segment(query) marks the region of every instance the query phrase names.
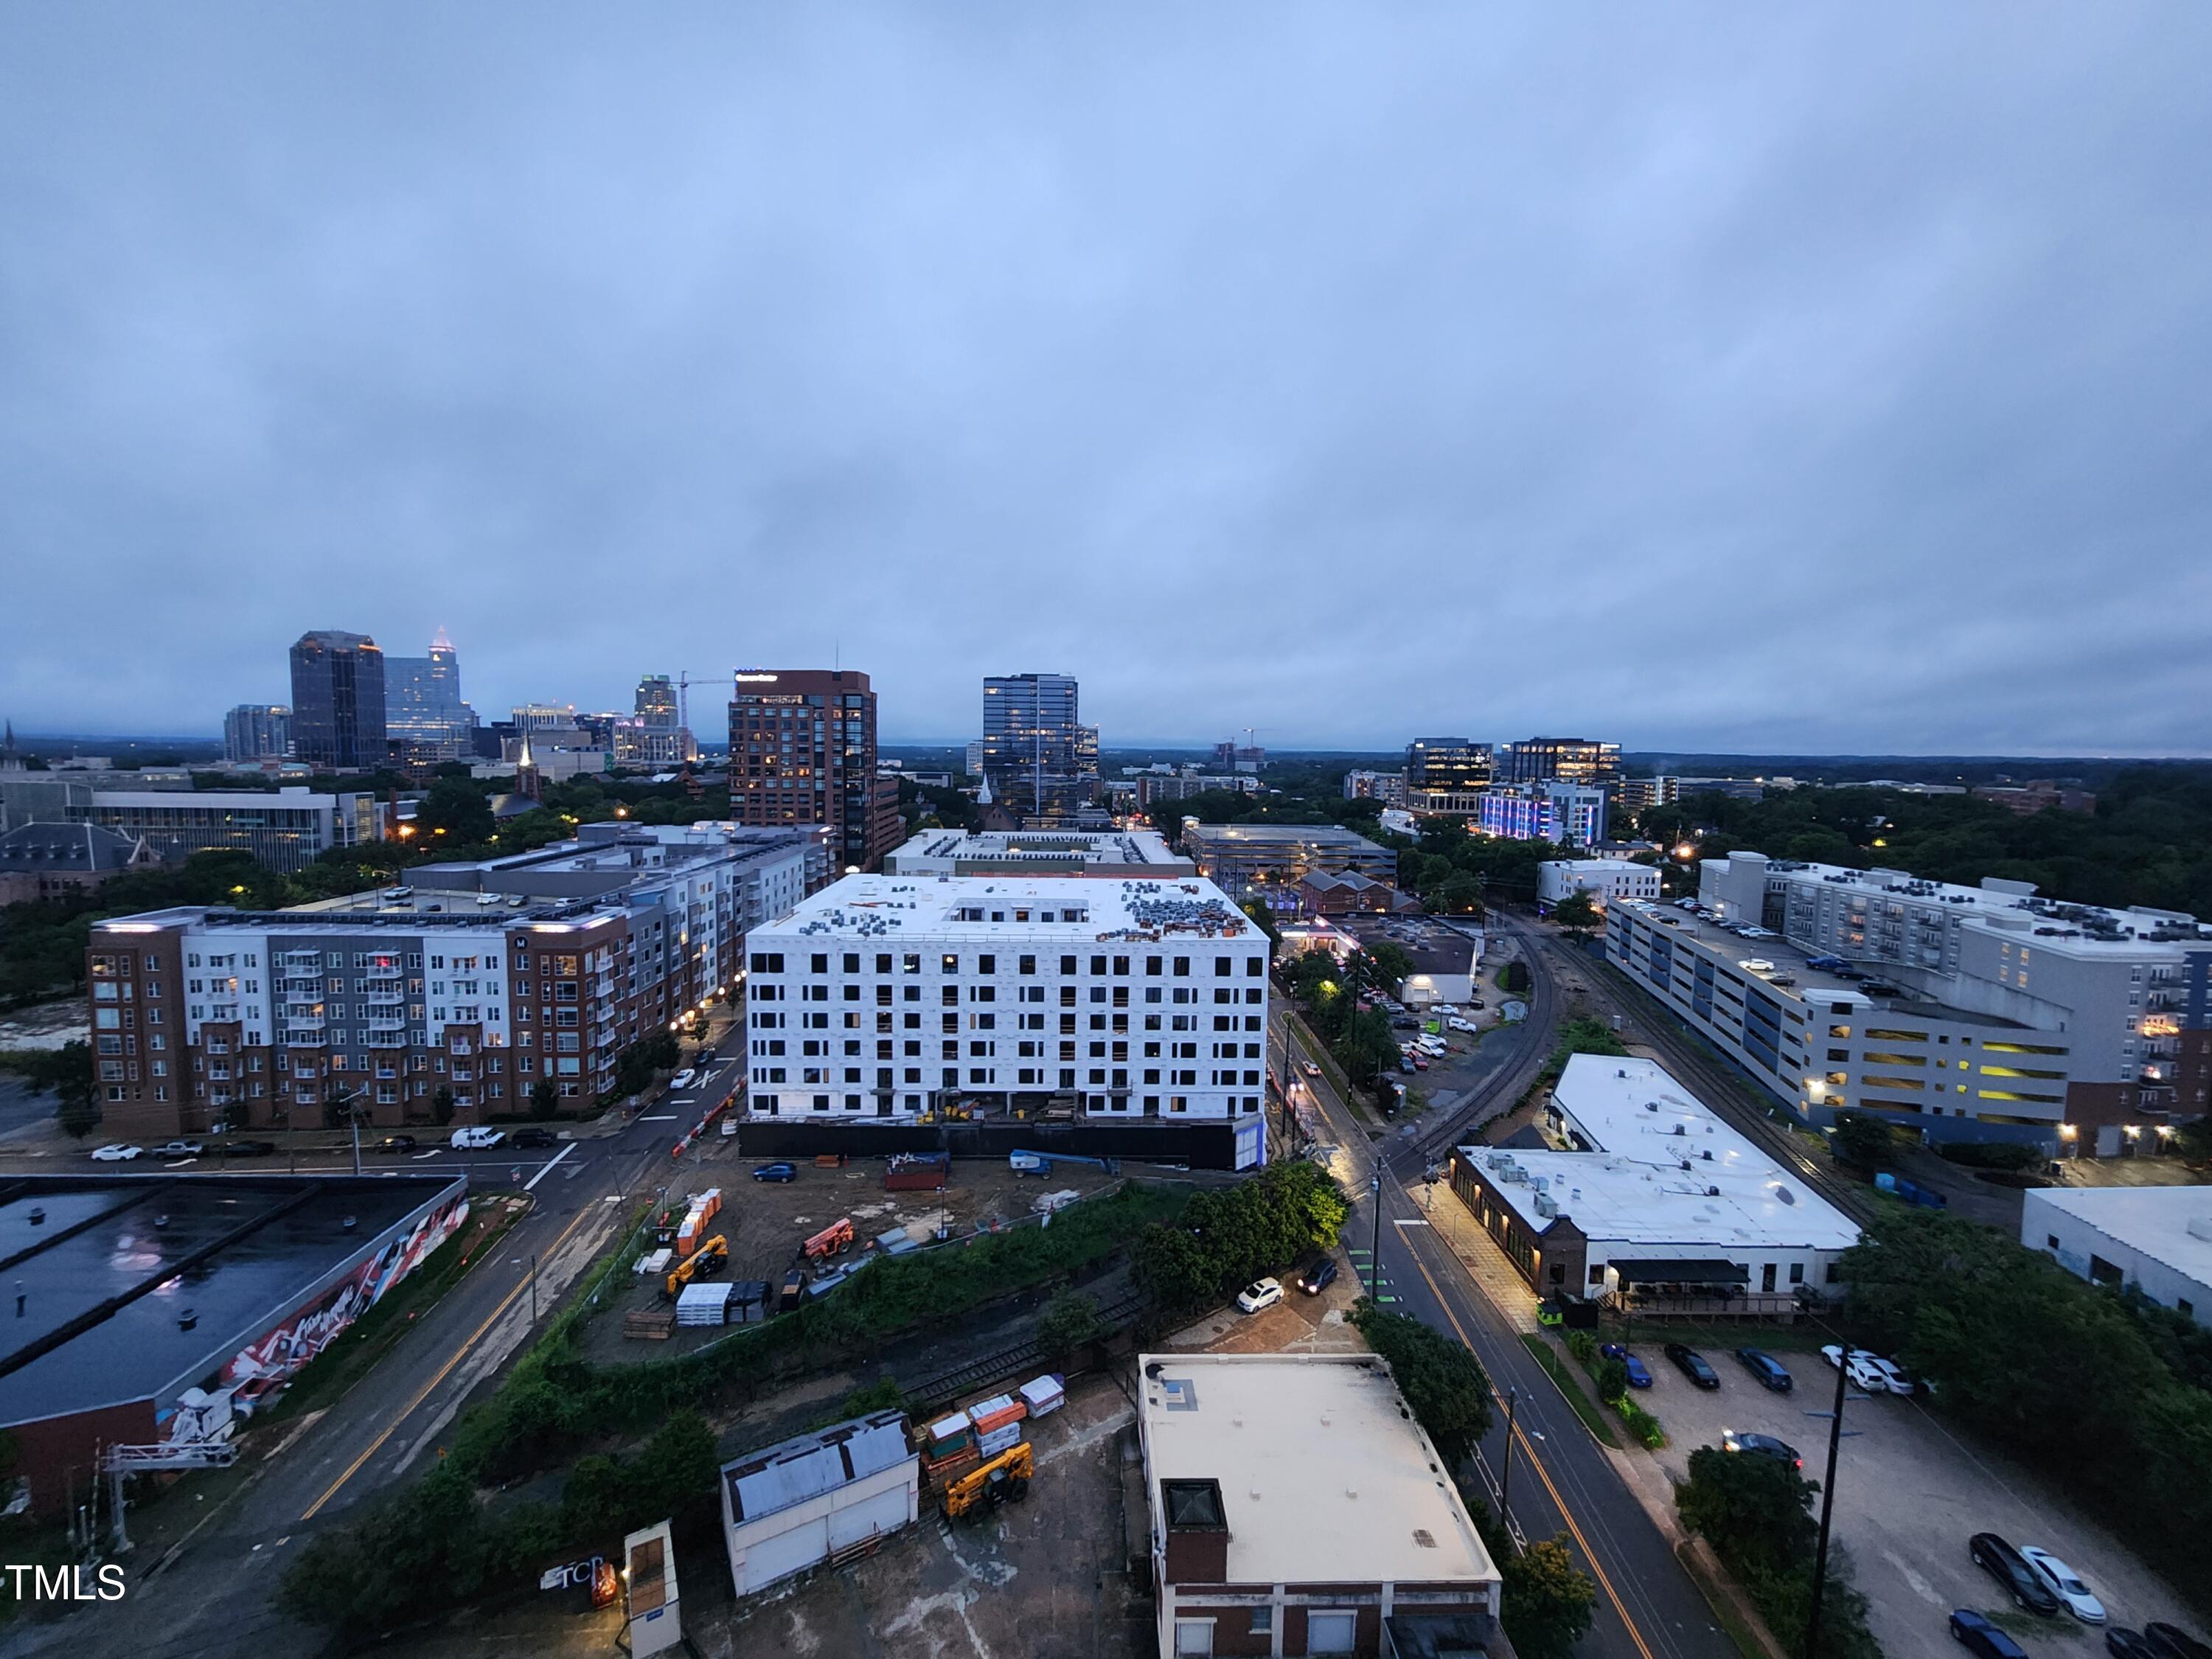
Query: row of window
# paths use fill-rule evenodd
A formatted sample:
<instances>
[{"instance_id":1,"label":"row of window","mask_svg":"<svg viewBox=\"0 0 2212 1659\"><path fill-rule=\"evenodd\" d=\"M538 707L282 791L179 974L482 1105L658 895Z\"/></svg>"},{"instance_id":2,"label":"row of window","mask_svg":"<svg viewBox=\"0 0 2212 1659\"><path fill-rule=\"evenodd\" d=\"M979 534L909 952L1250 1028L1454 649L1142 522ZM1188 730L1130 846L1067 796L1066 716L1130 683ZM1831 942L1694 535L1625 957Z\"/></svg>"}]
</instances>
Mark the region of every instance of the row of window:
<instances>
[{"instance_id":1,"label":"row of window","mask_svg":"<svg viewBox=\"0 0 2212 1659\"><path fill-rule=\"evenodd\" d=\"M925 952L872 952L872 972L882 976L897 973L916 975L923 971ZM1193 957L1149 956L1143 958L1145 976L1193 977ZM1091 955L1087 971L1094 977L1131 977L1133 957L1122 955ZM786 952L762 951L750 955L750 972L774 975L786 973ZM848 975L862 974L863 952L840 952L838 971ZM1013 956L1013 971L1021 975L1036 975L1041 958L1034 953ZM958 952L936 953L936 970L951 975L961 973L961 957ZM986 976L1000 972L997 952L976 954L974 972ZM808 956L808 973L818 975L830 973L830 952L812 952ZM1082 957L1071 952L1058 957L1058 973L1063 976L1077 975ZM1212 957L1214 976L1227 977L1234 974L1233 956ZM1249 954L1243 956L1245 975L1258 978L1264 973L1263 957Z\"/></svg>"}]
</instances>

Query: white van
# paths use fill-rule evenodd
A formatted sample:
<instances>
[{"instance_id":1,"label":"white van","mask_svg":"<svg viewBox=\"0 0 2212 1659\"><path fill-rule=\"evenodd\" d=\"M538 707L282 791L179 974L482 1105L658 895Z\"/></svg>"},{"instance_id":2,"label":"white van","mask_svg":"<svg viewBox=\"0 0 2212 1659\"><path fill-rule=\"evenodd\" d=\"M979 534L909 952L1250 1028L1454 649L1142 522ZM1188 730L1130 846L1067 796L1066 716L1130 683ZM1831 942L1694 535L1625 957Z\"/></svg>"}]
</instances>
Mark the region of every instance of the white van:
<instances>
[{"instance_id":1,"label":"white van","mask_svg":"<svg viewBox=\"0 0 2212 1659\"><path fill-rule=\"evenodd\" d=\"M453 1130L449 1145L455 1150L486 1149L498 1146L505 1138L502 1131L486 1126L470 1126Z\"/></svg>"}]
</instances>

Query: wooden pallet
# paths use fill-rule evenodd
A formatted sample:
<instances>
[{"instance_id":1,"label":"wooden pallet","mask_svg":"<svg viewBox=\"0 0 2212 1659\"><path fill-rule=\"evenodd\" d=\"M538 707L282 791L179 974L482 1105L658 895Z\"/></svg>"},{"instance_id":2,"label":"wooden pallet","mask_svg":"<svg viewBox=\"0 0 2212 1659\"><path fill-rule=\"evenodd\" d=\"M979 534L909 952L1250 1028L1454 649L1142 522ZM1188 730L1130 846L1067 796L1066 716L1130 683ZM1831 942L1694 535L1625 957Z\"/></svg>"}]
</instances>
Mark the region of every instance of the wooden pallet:
<instances>
[{"instance_id":1,"label":"wooden pallet","mask_svg":"<svg viewBox=\"0 0 2212 1659\"><path fill-rule=\"evenodd\" d=\"M647 1310L632 1311L625 1315L623 1328L626 1339L666 1341L671 1339L676 1328L676 1318L672 1310L665 1311Z\"/></svg>"}]
</instances>

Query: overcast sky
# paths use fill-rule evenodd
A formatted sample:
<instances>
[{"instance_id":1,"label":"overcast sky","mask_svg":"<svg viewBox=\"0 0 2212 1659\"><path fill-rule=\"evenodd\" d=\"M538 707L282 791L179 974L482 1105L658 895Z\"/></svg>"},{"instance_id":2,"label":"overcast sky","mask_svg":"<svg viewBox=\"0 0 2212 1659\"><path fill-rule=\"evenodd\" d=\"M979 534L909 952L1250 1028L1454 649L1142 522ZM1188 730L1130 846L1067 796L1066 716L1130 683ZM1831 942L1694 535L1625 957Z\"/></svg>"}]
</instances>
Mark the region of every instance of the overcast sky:
<instances>
[{"instance_id":1,"label":"overcast sky","mask_svg":"<svg viewBox=\"0 0 2212 1659\"><path fill-rule=\"evenodd\" d=\"M413 653L443 624L486 717L527 698L623 707L640 672L829 665L872 672L887 738L971 735L985 672L1070 672L1105 743L1216 738L1249 726L1277 748L1573 732L1667 750L2206 753L2212 690L2211 10L2185 6L1471 7L1232 6L91 6L6 2L0 17L0 708L21 729L213 733L231 702L288 698L285 648L306 628L353 628ZM694 724L711 734L720 694L694 691Z\"/></svg>"}]
</instances>

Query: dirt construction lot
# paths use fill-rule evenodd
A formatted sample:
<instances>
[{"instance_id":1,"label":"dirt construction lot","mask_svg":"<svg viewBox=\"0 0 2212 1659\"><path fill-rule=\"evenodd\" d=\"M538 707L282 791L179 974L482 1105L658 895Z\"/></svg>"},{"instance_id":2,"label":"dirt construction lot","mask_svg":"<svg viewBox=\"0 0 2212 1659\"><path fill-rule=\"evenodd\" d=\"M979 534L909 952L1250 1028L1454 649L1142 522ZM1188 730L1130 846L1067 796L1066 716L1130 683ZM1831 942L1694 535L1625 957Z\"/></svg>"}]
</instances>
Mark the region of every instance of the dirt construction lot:
<instances>
[{"instance_id":1,"label":"dirt construction lot","mask_svg":"<svg viewBox=\"0 0 2212 1659\"><path fill-rule=\"evenodd\" d=\"M2102 1635L2067 1618L2046 1621L2021 1613L1967 1556L1967 1539L1977 1531L1994 1531L2017 1545L2040 1545L2070 1564L2106 1605L2113 1623L2136 1628L2159 1619L2198 1629L2175 1595L2116 1539L2015 1466L1961 1442L1942 1419L1913 1399L1855 1395L1846 1401L1838 1471L1834 1537L1850 1551L1857 1584L1870 1600L1869 1622L1889 1659L1956 1659L1946 1615L1964 1606L1998 1616L2034 1659L2048 1655L2093 1659L2103 1652ZM1776 1395L1759 1385L1726 1346L1698 1347L1722 1378L1718 1393L1698 1391L1650 1341L1632 1346L1654 1376L1654 1387L1638 1397L1662 1422L1671 1443L1657 1455L1672 1480L1686 1480L1691 1451L1718 1442L1723 1428L1770 1433L1799 1449L1808 1480L1825 1474L1829 1419L1836 1374L1817 1352L1767 1349L1794 1376L1793 1392Z\"/></svg>"}]
</instances>

